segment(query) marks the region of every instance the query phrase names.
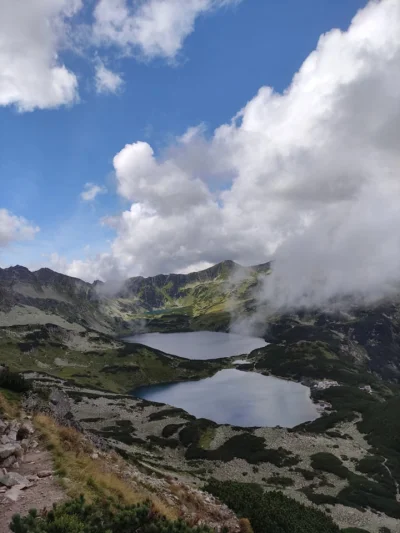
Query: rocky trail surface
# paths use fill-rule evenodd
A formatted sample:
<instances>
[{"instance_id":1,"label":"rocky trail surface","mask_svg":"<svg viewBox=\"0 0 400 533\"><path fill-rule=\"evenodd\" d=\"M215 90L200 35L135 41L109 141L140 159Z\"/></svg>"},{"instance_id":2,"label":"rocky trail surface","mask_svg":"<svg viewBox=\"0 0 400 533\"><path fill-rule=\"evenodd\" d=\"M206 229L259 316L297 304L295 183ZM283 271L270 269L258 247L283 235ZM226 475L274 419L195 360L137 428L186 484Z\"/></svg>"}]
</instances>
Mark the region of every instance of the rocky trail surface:
<instances>
[{"instance_id":1,"label":"rocky trail surface","mask_svg":"<svg viewBox=\"0 0 400 533\"><path fill-rule=\"evenodd\" d=\"M50 453L42 448L36 439L37 435L28 417L21 421L13 420L9 422L0 419L0 533L5 533L9 531L9 526L12 516L16 514L24 515L32 508L51 509L52 505L66 497L57 480L53 476L53 463Z\"/></svg>"}]
</instances>

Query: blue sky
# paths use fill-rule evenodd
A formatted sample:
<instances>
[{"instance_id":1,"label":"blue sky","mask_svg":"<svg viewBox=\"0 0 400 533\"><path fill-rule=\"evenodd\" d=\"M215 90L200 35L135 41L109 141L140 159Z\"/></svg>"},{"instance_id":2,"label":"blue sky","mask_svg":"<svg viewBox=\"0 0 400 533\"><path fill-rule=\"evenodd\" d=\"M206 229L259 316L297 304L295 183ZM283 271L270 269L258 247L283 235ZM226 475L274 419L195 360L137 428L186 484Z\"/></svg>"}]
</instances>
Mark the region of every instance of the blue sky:
<instances>
[{"instance_id":1,"label":"blue sky","mask_svg":"<svg viewBox=\"0 0 400 533\"><path fill-rule=\"evenodd\" d=\"M232 2L195 15L193 31L181 39L181 48L173 54L147 54L128 49L116 40L110 47L105 40L83 46L80 39L56 47L57 62L76 75L79 85L79 102L23 110L18 100L4 99L0 111L0 207L40 228L33 240L10 239L0 253L1 265L20 263L35 267L48 264L50 255L56 253L67 271L70 261L92 259L98 254L107 253L117 234L122 231L100 223L104 217L118 217L137 202L135 194L119 194L112 158L128 144L144 141L149 144L160 162L168 149L189 128L203 123L202 143L209 143L217 127L228 123L236 113L255 97L262 86L270 86L280 94L287 88L305 60L316 47L320 35L339 27L346 32L356 12L367 4L360 0L302 0L247 0ZM117 90L99 94L95 89L94 70L100 61L124 80ZM76 16L68 19L68 34L78 33L94 24L94 0L83 10L76 9ZM97 195L93 201L84 201L80 196L87 182L107 188L107 193ZM203 255L197 250L186 266L210 263L219 258L214 252ZM231 181L223 185L216 180L208 188L213 192L232 188ZM158 260L156 271L175 267L168 250L165 266ZM139 267L128 269L129 273L147 270L148 262ZM186 269L184 262L177 262L176 269ZM139 203L149 206L151 201L138 198ZM140 264L138 257L131 257L131 264ZM6 4L11 11L12 0L6 0ZM68 4L68 0L57 0L59 4ZM43 11L36 16L50 16ZM2 85L0 72L0 103ZM158 0L145 0L157 4Z\"/></svg>"}]
</instances>

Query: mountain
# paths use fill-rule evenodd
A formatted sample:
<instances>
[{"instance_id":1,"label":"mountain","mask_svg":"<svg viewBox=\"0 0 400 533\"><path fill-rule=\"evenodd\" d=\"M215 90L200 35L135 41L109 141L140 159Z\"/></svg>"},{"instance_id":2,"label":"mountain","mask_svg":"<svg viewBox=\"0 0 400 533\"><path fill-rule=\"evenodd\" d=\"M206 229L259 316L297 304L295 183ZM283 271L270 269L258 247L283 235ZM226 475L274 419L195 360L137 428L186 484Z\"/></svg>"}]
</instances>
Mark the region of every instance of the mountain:
<instances>
[{"instance_id":1,"label":"mountain","mask_svg":"<svg viewBox=\"0 0 400 533\"><path fill-rule=\"evenodd\" d=\"M93 329L107 333L116 333L129 332L137 325L139 320L149 320L157 316L159 321L164 314L174 313L186 317L183 321L189 322L194 318L205 315L212 315L212 321L223 318L224 329L229 321L229 308L241 305L252 298L251 291L257 284L260 274L269 273L270 263L250 267L243 267L231 261L224 261L203 271L186 274L162 274L151 277L134 277L127 280L115 291L107 284L97 281L92 284L45 268L32 272L21 265L0 270L0 324L4 326L53 323L62 327L80 329ZM188 325L186 329L197 329Z\"/></svg>"},{"instance_id":2,"label":"mountain","mask_svg":"<svg viewBox=\"0 0 400 533\"><path fill-rule=\"evenodd\" d=\"M90 328L102 331L112 331L112 324L109 318L102 313L99 298L93 285L78 279L63 275L46 268L33 272L22 266L16 266L0 270L0 325L9 326L20 324L38 324L53 323L68 329L81 329Z\"/></svg>"},{"instance_id":3,"label":"mountain","mask_svg":"<svg viewBox=\"0 0 400 533\"><path fill-rule=\"evenodd\" d=\"M329 515L341 527L364 531L398 531L400 515L400 456L398 411L400 404L400 298L396 297L366 306L347 301L334 312L307 309L272 315L255 305L258 287L270 270L269 263L248 268L226 261L201 272L130 278L111 293L111 287L98 281L92 284L45 269L33 273L21 266L0 270L0 364L23 375L32 385L34 394L29 396L29 405L48 403L50 395L63 395L68 408L62 423L73 424L102 445L113 448L141 468L167 479L177 477L194 486L204 486L241 515L250 517L254 531L264 531L264 510L271 508L265 498L275 488L305 505L319 508L318 520ZM320 403L322 417L290 429L276 427L240 428L195 418L181 409L135 398L131 390L138 387L206 378L223 369L234 369L289 379L308 386L312 399ZM115 336L142 326L151 331L228 330L232 316L247 319L256 318L264 330L264 338L271 344L250 353L244 365L230 358L205 361L182 359L142 345L122 341ZM285 514L286 500L278 503L278 518ZM304 518L304 531L309 531L308 519ZM300 507L300 516L305 517L306 507ZM326 531L325 525L317 527L316 531Z\"/></svg>"}]
</instances>

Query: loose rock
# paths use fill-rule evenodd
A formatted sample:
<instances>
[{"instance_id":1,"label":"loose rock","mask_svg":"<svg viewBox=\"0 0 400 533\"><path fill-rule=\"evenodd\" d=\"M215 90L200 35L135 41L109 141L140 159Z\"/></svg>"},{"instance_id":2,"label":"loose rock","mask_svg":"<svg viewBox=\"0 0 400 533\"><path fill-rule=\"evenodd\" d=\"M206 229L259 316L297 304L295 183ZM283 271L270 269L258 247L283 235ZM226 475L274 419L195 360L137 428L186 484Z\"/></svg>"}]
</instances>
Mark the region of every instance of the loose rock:
<instances>
[{"instance_id":1,"label":"loose rock","mask_svg":"<svg viewBox=\"0 0 400 533\"><path fill-rule=\"evenodd\" d=\"M13 455L11 455L5 459L2 463L2 466L6 468L10 468L13 464L14 466L16 462L16 457Z\"/></svg>"},{"instance_id":2,"label":"loose rock","mask_svg":"<svg viewBox=\"0 0 400 533\"><path fill-rule=\"evenodd\" d=\"M4 494L4 497L8 499L13 502L16 502L19 498L21 494L23 488L25 488L23 485L22 487L17 485L13 487Z\"/></svg>"},{"instance_id":3,"label":"loose rock","mask_svg":"<svg viewBox=\"0 0 400 533\"><path fill-rule=\"evenodd\" d=\"M4 485L7 487L11 487L15 486L26 487L32 486L28 479L16 472L8 472L7 474L0 477L0 484Z\"/></svg>"},{"instance_id":4,"label":"loose rock","mask_svg":"<svg viewBox=\"0 0 400 533\"><path fill-rule=\"evenodd\" d=\"M48 477L52 475L53 475L53 471L49 470L38 471L37 476L40 478Z\"/></svg>"},{"instance_id":5,"label":"loose rock","mask_svg":"<svg viewBox=\"0 0 400 533\"><path fill-rule=\"evenodd\" d=\"M22 448L18 445L9 443L7 444L0 445L0 459L4 459L3 460L12 455L16 455L18 450Z\"/></svg>"}]
</instances>

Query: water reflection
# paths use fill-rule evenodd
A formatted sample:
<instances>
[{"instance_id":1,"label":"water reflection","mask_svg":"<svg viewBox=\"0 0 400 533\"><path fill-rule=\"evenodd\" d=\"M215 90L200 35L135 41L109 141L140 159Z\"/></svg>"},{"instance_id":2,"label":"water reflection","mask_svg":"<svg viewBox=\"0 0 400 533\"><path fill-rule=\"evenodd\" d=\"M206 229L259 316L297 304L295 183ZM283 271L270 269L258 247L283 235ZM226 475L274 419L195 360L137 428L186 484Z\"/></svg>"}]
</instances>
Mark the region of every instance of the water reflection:
<instances>
[{"instance_id":1,"label":"water reflection","mask_svg":"<svg viewBox=\"0 0 400 533\"><path fill-rule=\"evenodd\" d=\"M190 382L142 387L134 391L134 395L146 399L182 408L191 414L199 418L206 418L222 424L228 424L248 427L255 426L264 426L273 427L279 425L283 427L292 427L304 422L316 419L319 415L316 407L312 402L309 395L309 389L301 384L255 373L239 371L234 369L220 371L212 377L195 382Z\"/></svg>"}]
</instances>

